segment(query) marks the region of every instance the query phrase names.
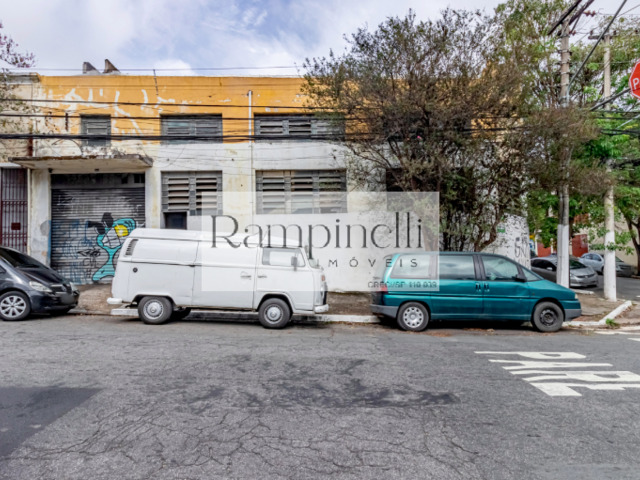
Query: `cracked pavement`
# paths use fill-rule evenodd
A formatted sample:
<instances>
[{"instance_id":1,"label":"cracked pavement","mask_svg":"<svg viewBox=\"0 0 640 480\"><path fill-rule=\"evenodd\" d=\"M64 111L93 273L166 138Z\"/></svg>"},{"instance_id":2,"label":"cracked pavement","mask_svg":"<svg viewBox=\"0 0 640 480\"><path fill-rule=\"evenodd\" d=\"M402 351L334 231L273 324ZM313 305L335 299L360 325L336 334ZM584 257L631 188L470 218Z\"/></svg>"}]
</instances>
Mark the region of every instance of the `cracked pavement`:
<instances>
[{"instance_id":1,"label":"cracked pavement","mask_svg":"<svg viewBox=\"0 0 640 480\"><path fill-rule=\"evenodd\" d=\"M154 327L135 320L103 316L77 316L0 323L0 353L0 479L208 479L212 478L335 479L486 479L637 478L640 391L589 392L578 398L552 398L474 353L479 350L572 351L588 354L590 361L607 361L620 370L640 372L639 343L622 338L562 332L555 335L532 334L528 330L436 329L420 334L403 333L389 326L293 325L281 331L266 330L255 324L185 321Z\"/></svg>"}]
</instances>

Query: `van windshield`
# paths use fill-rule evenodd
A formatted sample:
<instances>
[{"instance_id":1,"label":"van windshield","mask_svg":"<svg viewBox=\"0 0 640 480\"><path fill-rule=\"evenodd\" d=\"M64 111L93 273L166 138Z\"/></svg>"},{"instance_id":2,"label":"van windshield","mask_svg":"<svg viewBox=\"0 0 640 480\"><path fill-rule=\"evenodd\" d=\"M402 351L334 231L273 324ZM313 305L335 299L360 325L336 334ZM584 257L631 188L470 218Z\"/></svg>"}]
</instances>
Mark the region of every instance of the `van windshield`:
<instances>
[{"instance_id":1,"label":"van windshield","mask_svg":"<svg viewBox=\"0 0 640 480\"><path fill-rule=\"evenodd\" d=\"M31 257L15 251L3 248L0 248L0 257L7 262L12 266L18 268L42 268L49 269L47 267Z\"/></svg>"}]
</instances>

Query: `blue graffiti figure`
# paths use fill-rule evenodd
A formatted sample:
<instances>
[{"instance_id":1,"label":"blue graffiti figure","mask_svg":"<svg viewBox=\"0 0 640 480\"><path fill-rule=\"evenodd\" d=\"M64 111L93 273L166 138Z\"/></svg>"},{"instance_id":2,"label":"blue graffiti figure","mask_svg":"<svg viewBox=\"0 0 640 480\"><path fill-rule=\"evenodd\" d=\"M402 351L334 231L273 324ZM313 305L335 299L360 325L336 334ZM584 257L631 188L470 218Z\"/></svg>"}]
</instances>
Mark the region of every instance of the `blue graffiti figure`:
<instances>
[{"instance_id":1,"label":"blue graffiti figure","mask_svg":"<svg viewBox=\"0 0 640 480\"><path fill-rule=\"evenodd\" d=\"M92 277L92 281L97 282L105 277L114 276L115 272L114 258L128 236L136 227L136 223L134 219L128 218L121 218L114 221L111 213L104 213L101 222L88 222L88 227L95 227L98 233L96 240L97 245L106 251L108 258L104 265L97 270Z\"/></svg>"}]
</instances>

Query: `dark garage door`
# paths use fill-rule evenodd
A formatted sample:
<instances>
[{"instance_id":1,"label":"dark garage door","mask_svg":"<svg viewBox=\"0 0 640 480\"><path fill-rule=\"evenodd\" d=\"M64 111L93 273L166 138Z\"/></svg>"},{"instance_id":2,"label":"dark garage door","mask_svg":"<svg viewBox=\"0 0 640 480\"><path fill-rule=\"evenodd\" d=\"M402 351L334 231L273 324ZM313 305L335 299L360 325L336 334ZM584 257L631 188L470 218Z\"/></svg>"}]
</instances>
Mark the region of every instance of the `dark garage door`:
<instances>
[{"instance_id":1,"label":"dark garage door","mask_svg":"<svg viewBox=\"0 0 640 480\"><path fill-rule=\"evenodd\" d=\"M121 246L133 230L145 224L144 174L87 174L85 175L52 175L52 196L51 209L52 213L51 236L51 266L68 279L79 284L84 284L111 281Z\"/></svg>"}]
</instances>

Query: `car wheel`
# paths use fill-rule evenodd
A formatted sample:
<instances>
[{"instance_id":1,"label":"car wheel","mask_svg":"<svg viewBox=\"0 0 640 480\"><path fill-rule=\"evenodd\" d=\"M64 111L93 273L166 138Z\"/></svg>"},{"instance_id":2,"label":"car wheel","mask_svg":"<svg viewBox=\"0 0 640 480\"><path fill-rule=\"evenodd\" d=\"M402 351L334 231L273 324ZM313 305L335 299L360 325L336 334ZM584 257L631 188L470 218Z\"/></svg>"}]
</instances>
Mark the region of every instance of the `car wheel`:
<instances>
[{"instance_id":1,"label":"car wheel","mask_svg":"<svg viewBox=\"0 0 640 480\"><path fill-rule=\"evenodd\" d=\"M291 315L291 310L286 302L277 298L272 298L264 301L260 307L259 312L259 320L263 327L275 329L284 328L289 322Z\"/></svg>"},{"instance_id":2,"label":"car wheel","mask_svg":"<svg viewBox=\"0 0 640 480\"><path fill-rule=\"evenodd\" d=\"M174 310L171 315L171 320L181 320L187 317L190 313L191 312L191 308L180 308L182 309Z\"/></svg>"},{"instance_id":3,"label":"car wheel","mask_svg":"<svg viewBox=\"0 0 640 480\"><path fill-rule=\"evenodd\" d=\"M564 313L560 307L554 303L550 302L541 302L535 307L531 322L535 330L542 332L554 332L559 330L562 326L564 319Z\"/></svg>"},{"instance_id":4,"label":"car wheel","mask_svg":"<svg viewBox=\"0 0 640 480\"><path fill-rule=\"evenodd\" d=\"M416 302L410 302L403 305L399 310L397 316L397 323L400 328L406 331L413 331L417 332L425 330L429 322L429 312L425 306Z\"/></svg>"},{"instance_id":5,"label":"car wheel","mask_svg":"<svg viewBox=\"0 0 640 480\"><path fill-rule=\"evenodd\" d=\"M5 321L17 321L25 319L31 313L31 307L29 299L27 295L18 291L11 291L0 296L0 318Z\"/></svg>"},{"instance_id":6,"label":"car wheel","mask_svg":"<svg viewBox=\"0 0 640 480\"><path fill-rule=\"evenodd\" d=\"M138 311L140 319L146 324L157 325L163 324L169 320L173 311L172 304L170 300L164 297L143 297L138 306Z\"/></svg>"}]
</instances>

